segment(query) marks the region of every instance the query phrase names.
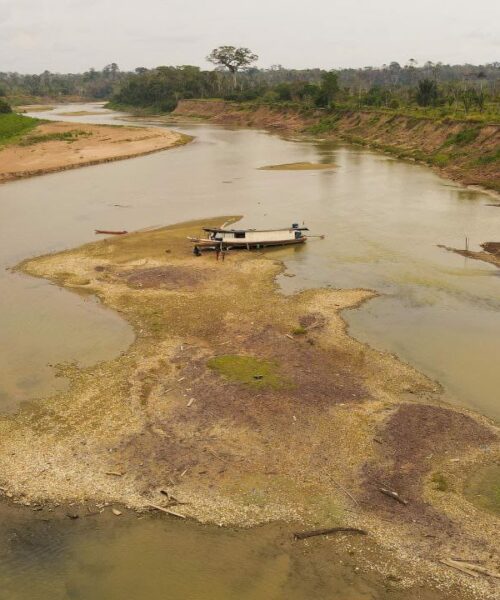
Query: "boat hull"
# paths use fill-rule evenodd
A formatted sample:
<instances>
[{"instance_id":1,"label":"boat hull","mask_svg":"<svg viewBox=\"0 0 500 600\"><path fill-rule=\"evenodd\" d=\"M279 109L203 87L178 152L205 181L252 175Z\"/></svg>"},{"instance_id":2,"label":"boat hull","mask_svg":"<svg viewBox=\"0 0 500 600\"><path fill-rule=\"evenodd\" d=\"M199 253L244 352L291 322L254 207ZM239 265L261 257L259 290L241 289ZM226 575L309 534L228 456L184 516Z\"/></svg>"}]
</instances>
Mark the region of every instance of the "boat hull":
<instances>
[{"instance_id":1,"label":"boat hull","mask_svg":"<svg viewBox=\"0 0 500 600\"><path fill-rule=\"evenodd\" d=\"M274 246L281 246L301 244L305 242L307 238L306 236L299 237L301 238L286 240L250 241L240 240L228 240L216 241L205 238L188 238L193 244L201 249L214 249L218 248L227 249L257 249Z\"/></svg>"}]
</instances>

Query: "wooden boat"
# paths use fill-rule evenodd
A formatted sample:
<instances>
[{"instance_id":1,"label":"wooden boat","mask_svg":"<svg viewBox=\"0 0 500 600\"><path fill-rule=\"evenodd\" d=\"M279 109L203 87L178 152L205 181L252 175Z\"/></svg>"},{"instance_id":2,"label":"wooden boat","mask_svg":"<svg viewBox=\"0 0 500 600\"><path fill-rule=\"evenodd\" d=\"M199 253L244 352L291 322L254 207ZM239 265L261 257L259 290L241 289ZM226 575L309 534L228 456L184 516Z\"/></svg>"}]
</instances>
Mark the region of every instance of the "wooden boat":
<instances>
[{"instance_id":1,"label":"wooden boat","mask_svg":"<svg viewBox=\"0 0 500 600\"><path fill-rule=\"evenodd\" d=\"M261 248L271 246L278 246L304 243L308 239L304 232L309 230L305 227L299 227L298 224L294 224L289 228L267 230L247 229L203 228L208 236L197 238L191 237L187 238L199 249L217 249L244 248L248 249L255 248Z\"/></svg>"}]
</instances>

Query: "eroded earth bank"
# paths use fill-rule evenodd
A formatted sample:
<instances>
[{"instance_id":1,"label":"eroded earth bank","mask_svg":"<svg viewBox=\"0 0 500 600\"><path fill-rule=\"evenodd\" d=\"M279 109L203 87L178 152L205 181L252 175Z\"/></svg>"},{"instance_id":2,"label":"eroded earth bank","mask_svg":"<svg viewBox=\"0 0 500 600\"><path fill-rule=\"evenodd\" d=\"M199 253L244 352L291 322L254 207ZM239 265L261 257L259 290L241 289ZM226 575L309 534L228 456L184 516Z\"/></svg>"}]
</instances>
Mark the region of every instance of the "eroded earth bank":
<instances>
[{"instance_id":1,"label":"eroded earth bank","mask_svg":"<svg viewBox=\"0 0 500 600\"><path fill-rule=\"evenodd\" d=\"M397 571L400 585L442 588L444 596L493 598L498 591L498 521L487 488L480 500L467 492L469 478L496 467L500 454L497 429L486 418L442 404L440 386L392 356L374 350L349 337L339 311L357 306L374 294L365 290L310 290L291 296L282 295L274 279L284 268L270 253L230 252L223 263L208 253L199 258L191 255L185 236L199 233L201 223L195 222L107 239L71 250L26 261L18 268L31 275L46 278L61 286L93 293L133 325L137 338L128 351L115 359L84 370L68 363L58 368L72 382L68 391L23 407L19 414L0 417L0 484L5 494L20 503L118 502L138 510L151 510L152 504L206 523L249 526L277 520L293 523L293 529L344 526L366 529L368 542L382 549L371 558L376 569ZM473 559L483 572L466 573L441 561ZM398 493L398 499L380 490Z\"/></svg>"}]
</instances>

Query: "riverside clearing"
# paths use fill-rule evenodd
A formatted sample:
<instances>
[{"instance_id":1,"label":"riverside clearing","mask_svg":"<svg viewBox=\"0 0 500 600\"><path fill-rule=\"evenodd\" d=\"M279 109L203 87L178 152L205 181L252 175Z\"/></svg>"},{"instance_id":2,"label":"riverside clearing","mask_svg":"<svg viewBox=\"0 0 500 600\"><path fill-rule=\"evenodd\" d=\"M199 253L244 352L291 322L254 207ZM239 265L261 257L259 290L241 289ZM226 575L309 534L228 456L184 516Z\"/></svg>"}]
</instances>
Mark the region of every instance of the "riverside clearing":
<instances>
[{"instance_id":1,"label":"riverside clearing","mask_svg":"<svg viewBox=\"0 0 500 600\"><path fill-rule=\"evenodd\" d=\"M381 547L396 549L402 561L438 578L444 567L438 566L439 558L460 552L491 564L498 525L495 515L477 509L461 493L469 474L499 454L498 432L486 418L442 404L437 384L389 354L381 353L349 337L339 311L358 305L375 294L365 290L310 290L285 297L274 282L284 267L269 254L234 252L222 264L209 256L195 257L187 253L185 237L197 233L203 222L191 222L105 240L23 262L18 269L66 287L94 293L135 327L136 341L118 358L87 368L61 364L58 371L70 379L70 390L22 408L17 415L0 417L2 488L17 501L61 503L95 501L119 503L141 511L164 502L164 489L181 504L172 510L202 522L246 526L279 520L321 527L344 526L365 529ZM495 595L494 583L474 580L486 597ZM444 495L436 482L444 479L454 492ZM381 487L397 493L407 504L381 493ZM215 226L231 217L220 217L202 224Z\"/></svg>"}]
</instances>

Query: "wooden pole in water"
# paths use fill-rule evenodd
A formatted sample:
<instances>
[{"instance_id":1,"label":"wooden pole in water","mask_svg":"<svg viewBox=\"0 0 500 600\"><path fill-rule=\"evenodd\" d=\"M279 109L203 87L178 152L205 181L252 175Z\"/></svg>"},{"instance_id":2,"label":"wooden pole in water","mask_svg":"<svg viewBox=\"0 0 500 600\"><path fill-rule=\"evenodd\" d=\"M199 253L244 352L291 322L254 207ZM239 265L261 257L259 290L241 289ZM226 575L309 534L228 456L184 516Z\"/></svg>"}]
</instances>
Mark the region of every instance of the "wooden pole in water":
<instances>
[{"instance_id":1,"label":"wooden pole in water","mask_svg":"<svg viewBox=\"0 0 500 600\"><path fill-rule=\"evenodd\" d=\"M466 235L465 240L465 250L467 251L469 250L468 243L468 238Z\"/></svg>"}]
</instances>

